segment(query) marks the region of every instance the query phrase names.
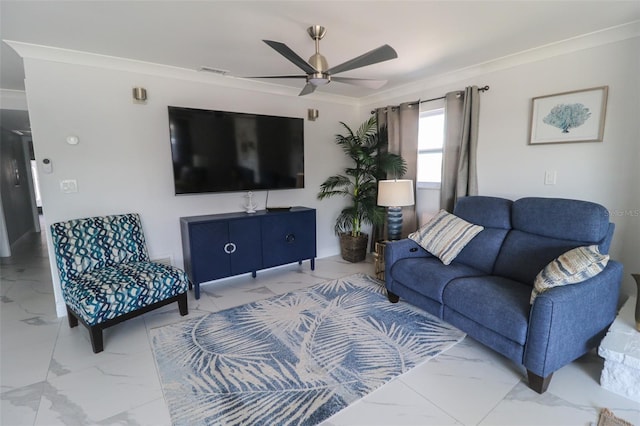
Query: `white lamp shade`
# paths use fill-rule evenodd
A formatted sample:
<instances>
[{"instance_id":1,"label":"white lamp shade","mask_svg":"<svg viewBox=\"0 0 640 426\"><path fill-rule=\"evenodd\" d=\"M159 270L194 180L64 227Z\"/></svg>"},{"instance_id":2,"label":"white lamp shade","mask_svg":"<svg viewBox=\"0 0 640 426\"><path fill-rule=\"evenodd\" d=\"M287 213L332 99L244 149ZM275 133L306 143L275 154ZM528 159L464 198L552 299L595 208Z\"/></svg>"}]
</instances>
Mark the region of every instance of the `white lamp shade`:
<instances>
[{"instance_id":1,"label":"white lamp shade","mask_svg":"<svg viewBox=\"0 0 640 426\"><path fill-rule=\"evenodd\" d=\"M378 195L377 202L378 206L395 207L407 206L415 204L414 199L413 180L380 180L378 183Z\"/></svg>"}]
</instances>

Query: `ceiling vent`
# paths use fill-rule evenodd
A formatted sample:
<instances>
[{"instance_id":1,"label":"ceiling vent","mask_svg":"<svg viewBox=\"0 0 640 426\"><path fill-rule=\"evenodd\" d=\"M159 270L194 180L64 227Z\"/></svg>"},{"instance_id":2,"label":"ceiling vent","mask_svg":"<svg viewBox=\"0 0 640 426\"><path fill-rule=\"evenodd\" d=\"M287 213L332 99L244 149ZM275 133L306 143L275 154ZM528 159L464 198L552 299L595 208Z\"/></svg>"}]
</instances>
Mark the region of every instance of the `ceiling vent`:
<instances>
[{"instance_id":1,"label":"ceiling vent","mask_svg":"<svg viewBox=\"0 0 640 426\"><path fill-rule=\"evenodd\" d=\"M199 71L203 72L207 72L223 76L229 73L229 72L230 71L221 69L205 66L200 66Z\"/></svg>"}]
</instances>

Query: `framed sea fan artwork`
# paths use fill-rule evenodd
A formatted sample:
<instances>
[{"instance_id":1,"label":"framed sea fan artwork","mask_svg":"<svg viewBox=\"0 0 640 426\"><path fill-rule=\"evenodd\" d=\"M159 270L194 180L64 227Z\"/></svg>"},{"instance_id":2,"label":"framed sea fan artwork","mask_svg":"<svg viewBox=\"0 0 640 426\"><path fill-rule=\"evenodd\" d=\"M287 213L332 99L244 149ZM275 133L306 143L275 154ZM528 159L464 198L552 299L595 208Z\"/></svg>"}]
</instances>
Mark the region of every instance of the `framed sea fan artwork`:
<instances>
[{"instance_id":1,"label":"framed sea fan artwork","mask_svg":"<svg viewBox=\"0 0 640 426\"><path fill-rule=\"evenodd\" d=\"M529 144L542 144L580 142L602 142L603 138L608 90L608 86L601 86L592 88L536 97L532 99Z\"/></svg>"}]
</instances>

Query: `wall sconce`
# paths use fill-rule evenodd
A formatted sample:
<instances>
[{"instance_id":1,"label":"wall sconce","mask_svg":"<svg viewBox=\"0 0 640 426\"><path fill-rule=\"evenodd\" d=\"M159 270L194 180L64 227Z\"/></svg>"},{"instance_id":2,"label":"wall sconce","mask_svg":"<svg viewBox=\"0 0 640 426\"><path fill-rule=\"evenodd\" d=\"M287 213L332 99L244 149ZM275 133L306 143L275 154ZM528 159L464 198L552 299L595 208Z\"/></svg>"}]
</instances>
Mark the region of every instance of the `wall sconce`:
<instances>
[{"instance_id":1,"label":"wall sconce","mask_svg":"<svg viewBox=\"0 0 640 426\"><path fill-rule=\"evenodd\" d=\"M142 103L146 102L147 98L147 92L145 88L139 87L134 87L132 91L134 101L141 103Z\"/></svg>"},{"instance_id":2,"label":"wall sconce","mask_svg":"<svg viewBox=\"0 0 640 426\"><path fill-rule=\"evenodd\" d=\"M378 205L387 207L387 228L388 240L400 240L402 231L402 206L409 206L414 204L413 180L379 180L377 203Z\"/></svg>"},{"instance_id":3,"label":"wall sconce","mask_svg":"<svg viewBox=\"0 0 640 426\"><path fill-rule=\"evenodd\" d=\"M316 121L316 120L319 116L319 110L317 109L310 109L312 108L308 109L308 120L311 121Z\"/></svg>"}]
</instances>

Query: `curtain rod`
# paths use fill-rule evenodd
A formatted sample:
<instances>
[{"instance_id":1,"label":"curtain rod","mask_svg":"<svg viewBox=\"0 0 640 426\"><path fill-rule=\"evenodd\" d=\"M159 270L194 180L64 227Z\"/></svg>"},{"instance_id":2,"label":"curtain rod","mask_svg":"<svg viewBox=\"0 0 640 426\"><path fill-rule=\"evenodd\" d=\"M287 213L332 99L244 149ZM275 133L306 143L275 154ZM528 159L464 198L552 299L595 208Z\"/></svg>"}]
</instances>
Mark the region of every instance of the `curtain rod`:
<instances>
[{"instance_id":1,"label":"curtain rod","mask_svg":"<svg viewBox=\"0 0 640 426\"><path fill-rule=\"evenodd\" d=\"M433 101L445 99L446 96L440 96L442 97L438 97L430 99L419 101L414 102L408 104L411 105L420 104ZM484 92L489 90L491 88L487 85L484 86L478 89L479 92ZM373 110L372 109L371 114L373 114L377 111Z\"/></svg>"}]
</instances>

